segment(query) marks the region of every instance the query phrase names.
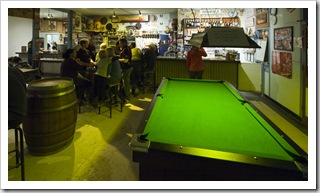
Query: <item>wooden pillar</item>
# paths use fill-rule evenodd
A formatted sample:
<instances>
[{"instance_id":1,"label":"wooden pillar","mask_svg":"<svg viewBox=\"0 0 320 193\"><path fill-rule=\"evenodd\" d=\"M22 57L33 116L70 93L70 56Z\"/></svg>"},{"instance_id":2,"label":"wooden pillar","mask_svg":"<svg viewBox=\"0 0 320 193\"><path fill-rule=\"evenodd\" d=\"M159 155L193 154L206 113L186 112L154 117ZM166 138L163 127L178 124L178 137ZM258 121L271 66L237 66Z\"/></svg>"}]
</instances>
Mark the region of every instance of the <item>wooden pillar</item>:
<instances>
[{"instance_id":1,"label":"wooden pillar","mask_svg":"<svg viewBox=\"0 0 320 193\"><path fill-rule=\"evenodd\" d=\"M45 43L44 42L43 38L39 38L40 22L40 8L33 8L33 23L32 48L32 58L35 59L39 59L40 57L39 53L41 44ZM38 67L38 63L32 62L33 63L32 66L34 67Z\"/></svg>"}]
</instances>

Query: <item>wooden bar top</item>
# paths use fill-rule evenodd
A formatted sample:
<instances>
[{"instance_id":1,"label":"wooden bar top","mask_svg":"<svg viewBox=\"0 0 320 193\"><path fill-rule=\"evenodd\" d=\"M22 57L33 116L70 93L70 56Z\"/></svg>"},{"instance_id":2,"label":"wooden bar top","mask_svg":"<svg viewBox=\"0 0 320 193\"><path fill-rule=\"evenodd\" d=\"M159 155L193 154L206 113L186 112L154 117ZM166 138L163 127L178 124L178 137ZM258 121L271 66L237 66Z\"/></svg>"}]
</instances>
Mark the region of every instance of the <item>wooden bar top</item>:
<instances>
[{"instance_id":1,"label":"wooden bar top","mask_svg":"<svg viewBox=\"0 0 320 193\"><path fill-rule=\"evenodd\" d=\"M226 60L225 57L218 56L214 58L208 58L204 57L203 60L206 61L213 61L226 62L230 63L231 62L235 62L240 63L240 61L236 60ZM157 60L186 60L186 58L182 57L169 57L161 56L157 56Z\"/></svg>"},{"instance_id":2,"label":"wooden bar top","mask_svg":"<svg viewBox=\"0 0 320 193\"><path fill-rule=\"evenodd\" d=\"M38 62L47 62L60 63L64 61L64 59L62 58L41 58L39 59L33 59L33 61Z\"/></svg>"}]
</instances>

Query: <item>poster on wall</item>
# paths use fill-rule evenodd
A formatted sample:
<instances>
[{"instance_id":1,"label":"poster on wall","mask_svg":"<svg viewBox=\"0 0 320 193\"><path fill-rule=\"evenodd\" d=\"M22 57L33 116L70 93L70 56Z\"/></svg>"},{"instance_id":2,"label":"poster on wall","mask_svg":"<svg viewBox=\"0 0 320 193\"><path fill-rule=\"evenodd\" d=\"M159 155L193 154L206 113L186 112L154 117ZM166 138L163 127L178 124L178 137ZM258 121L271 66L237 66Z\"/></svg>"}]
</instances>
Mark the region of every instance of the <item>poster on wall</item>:
<instances>
[{"instance_id":1,"label":"poster on wall","mask_svg":"<svg viewBox=\"0 0 320 193\"><path fill-rule=\"evenodd\" d=\"M293 27L291 26L292 27L275 28L274 31L274 49L276 50L280 50L293 51Z\"/></svg>"},{"instance_id":2,"label":"poster on wall","mask_svg":"<svg viewBox=\"0 0 320 193\"><path fill-rule=\"evenodd\" d=\"M292 53L288 52L281 52L273 51L272 54L272 72L279 75L283 76L287 78L292 78Z\"/></svg>"},{"instance_id":3,"label":"poster on wall","mask_svg":"<svg viewBox=\"0 0 320 193\"><path fill-rule=\"evenodd\" d=\"M73 27L75 31L81 31L81 16L80 15L76 15L74 19L73 17L74 21L73 23L74 25Z\"/></svg>"}]
</instances>

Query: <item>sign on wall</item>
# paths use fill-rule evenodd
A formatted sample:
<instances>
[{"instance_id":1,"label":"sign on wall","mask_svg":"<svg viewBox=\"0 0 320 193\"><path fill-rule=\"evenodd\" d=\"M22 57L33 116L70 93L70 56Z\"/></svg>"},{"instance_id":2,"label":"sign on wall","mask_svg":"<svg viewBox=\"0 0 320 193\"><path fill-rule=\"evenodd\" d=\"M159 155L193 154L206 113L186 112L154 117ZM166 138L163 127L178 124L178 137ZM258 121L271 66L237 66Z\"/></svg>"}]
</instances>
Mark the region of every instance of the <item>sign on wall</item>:
<instances>
[{"instance_id":1,"label":"sign on wall","mask_svg":"<svg viewBox=\"0 0 320 193\"><path fill-rule=\"evenodd\" d=\"M114 23L118 23L133 22L149 22L149 15L125 15L121 16L117 16L117 19L112 19L113 24Z\"/></svg>"},{"instance_id":2,"label":"sign on wall","mask_svg":"<svg viewBox=\"0 0 320 193\"><path fill-rule=\"evenodd\" d=\"M283 52L273 51L272 54L272 72L279 75L283 76L287 78L292 78L292 53L290 52Z\"/></svg>"}]
</instances>

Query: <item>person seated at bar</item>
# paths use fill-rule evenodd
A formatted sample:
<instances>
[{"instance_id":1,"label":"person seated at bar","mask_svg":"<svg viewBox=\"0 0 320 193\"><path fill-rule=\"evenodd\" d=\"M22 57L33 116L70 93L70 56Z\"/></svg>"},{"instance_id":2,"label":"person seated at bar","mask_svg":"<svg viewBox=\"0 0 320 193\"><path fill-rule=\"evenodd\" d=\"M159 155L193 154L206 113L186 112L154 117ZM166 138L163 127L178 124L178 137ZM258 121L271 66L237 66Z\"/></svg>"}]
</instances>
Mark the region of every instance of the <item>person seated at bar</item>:
<instances>
[{"instance_id":1,"label":"person seated at bar","mask_svg":"<svg viewBox=\"0 0 320 193\"><path fill-rule=\"evenodd\" d=\"M94 83L93 92L90 94L89 103L92 105L95 98L98 97L98 106L101 106L103 102L106 98L105 94L107 86L107 72L108 66L111 62L111 58L109 58L108 59L106 50L100 50L98 53L100 58L97 63L96 65L97 67L97 71L95 72L94 79Z\"/></svg>"},{"instance_id":2,"label":"person seated at bar","mask_svg":"<svg viewBox=\"0 0 320 193\"><path fill-rule=\"evenodd\" d=\"M12 56L14 57L9 57L8 60L9 67L14 67L18 66L23 62L21 58L16 56Z\"/></svg>"},{"instance_id":3,"label":"person seated at bar","mask_svg":"<svg viewBox=\"0 0 320 193\"><path fill-rule=\"evenodd\" d=\"M143 60L144 65L143 66L143 71L141 79L142 79L142 82L145 82L146 79L150 77L145 77L145 72L153 72L155 68L156 61L157 55L157 49L155 45L154 44L150 44L146 46L148 47L144 49Z\"/></svg>"},{"instance_id":4,"label":"person seated at bar","mask_svg":"<svg viewBox=\"0 0 320 193\"><path fill-rule=\"evenodd\" d=\"M86 78L82 76L79 72L82 68L82 66L77 63L75 59L77 53L75 49L69 49L66 51L67 52L63 54L64 60L61 65L60 70L60 76L63 77L68 77L72 78L76 87L76 94L78 99L81 103L83 99L84 101L85 95L85 91L87 87L91 86L92 83Z\"/></svg>"},{"instance_id":5,"label":"person seated at bar","mask_svg":"<svg viewBox=\"0 0 320 193\"><path fill-rule=\"evenodd\" d=\"M107 44L105 43L101 43L100 45L99 52L101 50L105 50L107 48ZM99 56L99 54L96 54L95 61L96 62L100 59Z\"/></svg>"},{"instance_id":6,"label":"person seated at bar","mask_svg":"<svg viewBox=\"0 0 320 193\"><path fill-rule=\"evenodd\" d=\"M154 68L156 61L157 53L156 49L157 49L155 45L153 44L149 44L148 46L147 44L147 48L145 48L143 57L144 65L144 71L152 71Z\"/></svg>"},{"instance_id":7,"label":"person seated at bar","mask_svg":"<svg viewBox=\"0 0 320 193\"><path fill-rule=\"evenodd\" d=\"M112 93L114 97L112 98L112 96L107 96L111 99L110 100L113 100L113 103L117 103L118 101L118 94L119 96L118 89L120 88L114 87L109 88L111 87L109 86L119 83L122 79L122 69L119 60L119 56L115 55L114 49L111 47L106 48L107 56L112 62L108 65L107 74L107 82L108 88L106 89L111 89L111 93Z\"/></svg>"}]
</instances>

